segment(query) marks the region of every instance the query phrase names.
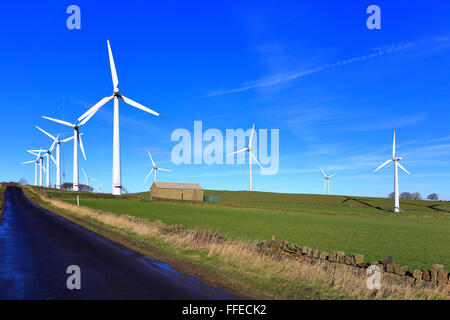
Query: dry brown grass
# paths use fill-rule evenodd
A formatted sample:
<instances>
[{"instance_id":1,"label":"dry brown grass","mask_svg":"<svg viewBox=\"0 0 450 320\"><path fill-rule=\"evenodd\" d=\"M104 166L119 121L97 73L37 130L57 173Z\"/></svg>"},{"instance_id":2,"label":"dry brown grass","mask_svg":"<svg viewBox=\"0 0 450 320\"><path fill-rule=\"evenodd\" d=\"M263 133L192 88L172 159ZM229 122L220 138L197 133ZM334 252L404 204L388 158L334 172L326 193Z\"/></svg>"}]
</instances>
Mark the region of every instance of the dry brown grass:
<instances>
[{"instance_id":1,"label":"dry brown grass","mask_svg":"<svg viewBox=\"0 0 450 320\"><path fill-rule=\"evenodd\" d=\"M66 210L80 217L90 218L110 226L115 227L127 232L131 232L146 238L150 237L161 240L172 248L198 250L220 259L224 272L232 270L254 279L259 283L276 279L286 283L297 284L301 283L308 287L322 287L320 298L325 299L349 297L353 299L399 299L403 300L418 299L448 299L447 295L435 288L419 288L401 283L396 283L385 278L382 279L382 288L378 290L367 290L365 278L347 270L337 268L333 272L325 271L322 264L306 264L299 261L278 255L263 255L255 242L228 239L219 234L202 230L186 230L182 225L168 226L157 220L153 222L149 220L127 215L121 215L71 204L40 195L41 199L54 207ZM295 293L295 288L287 286L285 291L291 291L285 294L278 292L267 295L271 298L299 298ZM29 187L29 191L35 192Z\"/></svg>"}]
</instances>

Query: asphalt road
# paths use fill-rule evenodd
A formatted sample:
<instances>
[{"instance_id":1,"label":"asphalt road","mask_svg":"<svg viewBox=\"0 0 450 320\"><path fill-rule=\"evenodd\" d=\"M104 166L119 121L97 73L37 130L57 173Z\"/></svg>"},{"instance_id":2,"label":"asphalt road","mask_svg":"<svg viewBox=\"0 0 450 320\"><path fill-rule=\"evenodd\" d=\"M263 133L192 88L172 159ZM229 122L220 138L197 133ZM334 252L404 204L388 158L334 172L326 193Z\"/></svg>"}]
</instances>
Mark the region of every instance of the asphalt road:
<instances>
[{"instance_id":1,"label":"asphalt road","mask_svg":"<svg viewBox=\"0 0 450 320\"><path fill-rule=\"evenodd\" d=\"M8 187L5 196L5 209L0 220L0 299L235 299L238 298L223 291L206 285L198 280L179 273L168 266L124 247L83 228L33 204L24 195L19 187ZM68 290L66 283L71 274L65 273L69 265L78 265L81 271L81 289Z\"/></svg>"}]
</instances>

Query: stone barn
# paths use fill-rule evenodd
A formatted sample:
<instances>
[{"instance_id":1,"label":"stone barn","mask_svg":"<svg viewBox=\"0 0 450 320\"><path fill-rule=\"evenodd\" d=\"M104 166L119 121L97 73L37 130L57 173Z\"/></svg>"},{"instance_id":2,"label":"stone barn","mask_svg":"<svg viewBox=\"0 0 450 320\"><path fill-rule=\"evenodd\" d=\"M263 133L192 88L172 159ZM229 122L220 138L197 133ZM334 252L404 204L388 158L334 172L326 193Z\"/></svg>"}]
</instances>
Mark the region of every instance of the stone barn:
<instances>
[{"instance_id":1,"label":"stone barn","mask_svg":"<svg viewBox=\"0 0 450 320\"><path fill-rule=\"evenodd\" d=\"M203 188L197 183L188 183L166 182L154 182L151 187L150 191L150 195L152 200L161 199L169 199L191 201L198 201L203 202L204 192Z\"/></svg>"}]
</instances>

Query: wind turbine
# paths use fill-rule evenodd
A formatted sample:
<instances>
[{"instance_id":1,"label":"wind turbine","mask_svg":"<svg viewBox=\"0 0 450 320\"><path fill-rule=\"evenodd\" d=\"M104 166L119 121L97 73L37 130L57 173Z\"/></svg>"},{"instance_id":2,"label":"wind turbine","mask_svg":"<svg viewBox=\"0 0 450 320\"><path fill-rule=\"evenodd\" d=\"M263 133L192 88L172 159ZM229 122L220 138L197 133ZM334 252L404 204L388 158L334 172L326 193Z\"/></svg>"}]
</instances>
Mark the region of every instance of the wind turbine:
<instances>
[{"instance_id":1,"label":"wind turbine","mask_svg":"<svg viewBox=\"0 0 450 320\"><path fill-rule=\"evenodd\" d=\"M102 188L103 182L102 180L99 186L99 193L103 192L102 191Z\"/></svg>"},{"instance_id":2,"label":"wind turbine","mask_svg":"<svg viewBox=\"0 0 450 320\"><path fill-rule=\"evenodd\" d=\"M55 137L49 133L37 126L35 127L49 137L54 141L56 142L56 166L57 170L56 179L56 189L61 189L61 176L60 157L60 144L71 140L74 139L74 136L61 140L59 140L59 135Z\"/></svg>"},{"instance_id":3,"label":"wind turbine","mask_svg":"<svg viewBox=\"0 0 450 320\"><path fill-rule=\"evenodd\" d=\"M150 158L153 166L151 170L148 174L144 180L144 183L152 173L154 170L154 182L157 182L157 170L165 171L167 172L171 172L171 170L161 168L157 167L154 161L153 160L151 155L149 151L147 151Z\"/></svg>"},{"instance_id":4,"label":"wind turbine","mask_svg":"<svg viewBox=\"0 0 450 320\"><path fill-rule=\"evenodd\" d=\"M376 172L387 164L392 161L394 162L394 197L395 201L394 212L398 212L400 211L399 200L398 179L398 167L399 167L408 174L411 174L398 162L403 159L401 158L403 157L396 157L395 154L395 132L394 130L393 145L392 154L392 158L388 160L382 164L376 169L374 171Z\"/></svg>"},{"instance_id":5,"label":"wind turbine","mask_svg":"<svg viewBox=\"0 0 450 320\"><path fill-rule=\"evenodd\" d=\"M251 193L252 189L252 157L261 168L263 168L252 151L252 145L254 130L255 125L253 124L252 130L250 135L249 142L248 146L246 148L227 154L227 156L247 151L249 152L249 190Z\"/></svg>"},{"instance_id":6,"label":"wind turbine","mask_svg":"<svg viewBox=\"0 0 450 320\"><path fill-rule=\"evenodd\" d=\"M85 177L85 181L84 182L86 185L87 186L89 187L89 181L95 181L98 179L88 178L88 177L86 173L82 167L82 170ZM89 188L88 189L89 191Z\"/></svg>"},{"instance_id":7,"label":"wind turbine","mask_svg":"<svg viewBox=\"0 0 450 320\"><path fill-rule=\"evenodd\" d=\"M28 153L32 154L37 156L36 160L38 163L40 167L40 171L39 186L42 187L43 185L43 171L47 171L46 170L43 163L43 159L45 155L41 155L41 153L45 153L47 151L45 150L39 149L37 150L27 150ZM37 151L37 155L36 153Z\"/></svg>"},{"instance_id":8,"label":"wind turbine","mask_svg":"<svg viewBox=\"0 0 450 320\"><path fill-rule=\"evenodd\" d=\"M325 179L324 188L324 193L327 189L328 196L330 193L330 181L331 177L335 176L337 174L333 174L329 176L327 175L326 174L322 168L319 170L321 170L323 174Z\"/></svg>"},{"instance_id":9,"label":"wind turbine","mask_svg":"<svg viewBox=\"0 0 450 320\"><path fill-rule=\"evenodd\" d=\"M39 161L40 157L40 152L37 154L33 152L28 152L36 156L36 159L34 160L23 162L20 164L25 164L34 163L35 165L35 174L34 185L37 186L38 186L38 176L37 169L38 165L40 165Z\"/></svg>"},{"instance_id":10,"label":"wind turbine","mask_svg":"<svg viewBox=\"0 0 450 320\"><path fill-rule=\"evenodd\" d=\"M74 133L73 137L74 141L73 164L73 191L79 191L79 180L78 157L78 143L81 149L84 159L86 160L85 152L84 149L81 137L82 133L79 132L79 128L87 122L91 118L89 117L85 118L84 120L77 124L73 124L63 120L60 120L44 116L41 117L73 128L74 129Z\"/></svg>"},{"instance_id":11,"label":"wind turbine","mask_svg":"<svg viewBox=\"0 0 450 320\"><path fill-rule=\"evenodd\" d=\"M113 95L102 99L77 119L79 121L83 119L88 119L94 115L100 108L113 99L114 99L113 145L113 171L112 194L117 195L122 195L121 167L120 144L119 108L119 97L128 104L156 116L164 117L158 113L126 97L120 94L118 87L118 79L109 40L107 40L109 59L112 78L114 88Z\"/></svg>"}]
</instances>

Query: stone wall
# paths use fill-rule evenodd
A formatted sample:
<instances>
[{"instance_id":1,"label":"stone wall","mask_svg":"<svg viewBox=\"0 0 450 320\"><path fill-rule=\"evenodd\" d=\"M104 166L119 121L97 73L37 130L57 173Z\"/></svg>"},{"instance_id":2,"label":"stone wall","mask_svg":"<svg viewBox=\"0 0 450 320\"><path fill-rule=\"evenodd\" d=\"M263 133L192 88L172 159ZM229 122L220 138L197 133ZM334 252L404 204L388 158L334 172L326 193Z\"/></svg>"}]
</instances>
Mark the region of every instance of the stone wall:
<instances>
[{"instance_id":1,"label":"stone wall","mask_svg":"<svg viewBox=\"0 0 450 320\"><path fill-rule=\"evenodd\" d=\"M372 261L369 263L365 262L363 254L354 254L348 255L341 251L335 251L332 253L322 251L316 247L311 247L294 244L284 241L276 241L274 235L271 240L267 240L258 244L259 249L266 254L280 253L291 258L307 263L314 264L320 263L327 269L339 268L348 270L358 275L366 277L368 267L372 265L377 265L382 273L382 277L386 280L401 282L411 286L426 287L441 287L446 293L450 295L450 282L449 273L444 270L443 264L436 264L431 266L431 270L424 270L418 269L410 271L407 266L397 263L394 258L390 256L381 261Z\"/></svg>"}]
</instances>

